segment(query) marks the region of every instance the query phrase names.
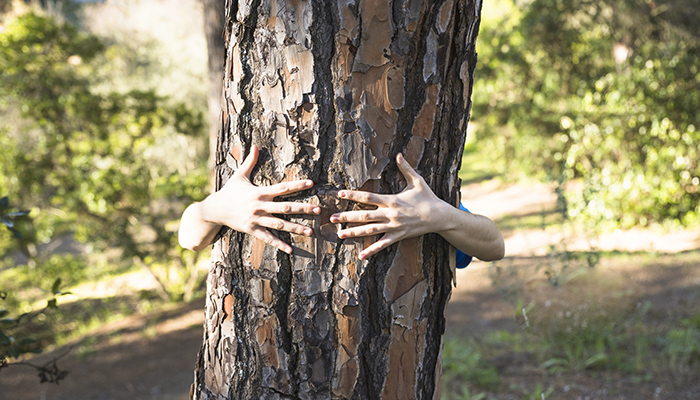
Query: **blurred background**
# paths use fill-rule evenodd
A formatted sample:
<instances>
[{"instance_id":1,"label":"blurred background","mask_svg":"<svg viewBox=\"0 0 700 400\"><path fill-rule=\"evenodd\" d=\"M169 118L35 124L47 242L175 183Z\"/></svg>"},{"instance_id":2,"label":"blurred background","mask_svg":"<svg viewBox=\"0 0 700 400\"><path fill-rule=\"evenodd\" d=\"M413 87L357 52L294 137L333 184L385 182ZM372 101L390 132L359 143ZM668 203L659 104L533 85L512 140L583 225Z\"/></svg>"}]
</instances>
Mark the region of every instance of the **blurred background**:
<instances>
[{"instance_id":1,"label":"blurred background","mask_svg":"<svg viewBox=\"0 0 700 400\"><path fill-rule=\"evenodd\" d=\"M700 92L700 0L488 0L483 5L472 113L461 170L463 202L473 211L493 218L506 237L507 258L495 263L476 262L459 273L450 304L443 356L442 399L700 399L700 394ZM0 239L0 399L186 399L202 334L203 286L210 254L182 250L175 239L180 215L186 206L209 192L209 77L203 3L197 0L109 0L96 3L46 0L40 3L0 0Z\"/></svg>"}]
</instances>

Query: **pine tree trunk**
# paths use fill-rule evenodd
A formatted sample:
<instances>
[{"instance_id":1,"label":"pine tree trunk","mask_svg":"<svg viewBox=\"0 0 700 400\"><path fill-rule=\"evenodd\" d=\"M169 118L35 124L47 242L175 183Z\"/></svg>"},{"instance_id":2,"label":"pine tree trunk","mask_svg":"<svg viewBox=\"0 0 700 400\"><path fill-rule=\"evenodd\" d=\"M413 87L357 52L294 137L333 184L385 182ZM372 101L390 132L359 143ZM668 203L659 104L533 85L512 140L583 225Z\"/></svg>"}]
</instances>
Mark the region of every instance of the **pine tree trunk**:
<instances>
[{"instance_id":1,"label":"pine tree trunk","mask_svg":"<svg viewBox=\"0 0 700 400\"><path fill-rule=\"evenodd\" d=\"M476 56L474 45L479 25L480 1L460 0L337 0L266 0L226 2L224 101L216 158L217 188L225 184L254 143L262 150L253 180L258 186L305 178L314 180L315 188L292 199L319 204L323 210L319 218L297 219L314 228L314 237L281 234L295 249L289 256L249 236L225 228L214 246L207 288L204 343L199 355L191 399L439 399L442 337L445 329L445 308L450 294L454 251L439 235L432 234L398 243L363 262L357 253L371 240L339 240L328 217L336 211L357 208L356 204L337 200L336 191L345 188L397 194L406 185L393 160L402 151L440 198L457 205L459 194L459 169L471 104L470 99Z\"/></svg>"}]
</instances>

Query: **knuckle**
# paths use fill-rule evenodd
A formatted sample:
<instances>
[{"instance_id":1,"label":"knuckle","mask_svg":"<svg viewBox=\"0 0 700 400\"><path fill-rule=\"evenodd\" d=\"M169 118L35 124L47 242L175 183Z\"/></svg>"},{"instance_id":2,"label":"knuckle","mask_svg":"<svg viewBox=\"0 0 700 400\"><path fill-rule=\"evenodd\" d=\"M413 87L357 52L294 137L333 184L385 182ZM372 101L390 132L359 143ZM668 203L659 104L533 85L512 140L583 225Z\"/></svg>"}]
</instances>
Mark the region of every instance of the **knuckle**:
<instances>
[{"instance_id":1,"label":"knuckle","mask_svg":"<svg viewBox=\"0 0 700 400\"><path fill-rule=\"evenodd\" d=\"M261 201L255 201L252 206L252 214L257 215L261 215L265 213L264 209L263 208L263 202Z\"/></svg>"},{"instance_id":2,"label":"knuckle","mask_svg":"<svg viewBox=\"0 0 700 400\"><path fill-rule=\"evenodd\" d=\"M243 222L242 226L249 231L251 231L258 225L257 220L257 218L250 218L252 219L247 219L247 220Z\"/></svg>"},{"instance_id":3,"label":"knuckle","mask_svg":"<svg viewBox=\"0 0 700 400\"><path fill-rule=\"evenodd\" d=\"M281 230L284 226L284 223L280 220L276 220L272 222L272 227L277 230Z\"/></svg>"},{"instance_id":4,"label":"knuckle","mask_svg":"<svg viewBox=\"0 0 700 400\"><path fill-rule=\"evenodd\" d=\"M288 204L283 204L281 208L281 212L287 214L292 212L292 206Z\"/></svg>"}]
</instances>

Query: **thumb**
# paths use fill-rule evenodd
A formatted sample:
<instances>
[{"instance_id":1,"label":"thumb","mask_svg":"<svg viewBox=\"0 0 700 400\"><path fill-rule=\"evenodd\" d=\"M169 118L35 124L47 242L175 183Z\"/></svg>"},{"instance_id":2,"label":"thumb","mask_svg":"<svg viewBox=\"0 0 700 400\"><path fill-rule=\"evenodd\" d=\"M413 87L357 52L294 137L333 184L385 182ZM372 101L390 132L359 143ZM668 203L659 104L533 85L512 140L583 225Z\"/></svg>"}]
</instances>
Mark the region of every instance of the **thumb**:
<instances>
[{"instance_id":1,"label":"thumb","mask_svg":"<svg viewBox=\"0 0 700 400\"><path fill-rule=\"evenodd\" d=\"M250 180L250 175L256 164L258 159L259 153L259 148L254 144L251 148L250 152L243 162L238 170L235 174L240 178L245 178L246 180Z\"/></svg>"},{"instance_id":2,"label":"thumb","mask_svg":"<svg viewBox=\"0 0 700 400\"><path fill-rule=\"evenodd\" d=\"M417 173L405 159L401 153L397 153L396 160L399 169L408 183L414 186L419 186L422 179L421 176Z\"/></svg>"}]
</instances>

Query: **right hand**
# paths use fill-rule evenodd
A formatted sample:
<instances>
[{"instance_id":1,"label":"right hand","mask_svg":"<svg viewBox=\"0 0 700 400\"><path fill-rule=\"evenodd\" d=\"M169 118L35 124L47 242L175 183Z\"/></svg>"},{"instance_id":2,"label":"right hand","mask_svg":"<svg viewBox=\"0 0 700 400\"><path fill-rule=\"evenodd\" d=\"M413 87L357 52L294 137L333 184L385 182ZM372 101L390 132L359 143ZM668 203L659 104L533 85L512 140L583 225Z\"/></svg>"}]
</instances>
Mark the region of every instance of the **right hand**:
<instances>
[{"instance_id":1,"label":"right hand","mask_svg":"<svg viewBox=\"0 0 700 400\"><path fill-rule=\"evenodd\" d=\"M303 180L281 183L269 186L255 186L250 180L250 175L258 160L259 150L257 146L253 145L250 153L239 168L222 189L212 194L203 201L203 218L209 222L230 227L235 230L247 233L289 254L292 252L292 247L281 240L270 231L271 229L309 236L313 234L312 228L276 217L274 214L288 215L293 214L306 214L319 215L320 207L312 204L293 202L273 202L274 197L290 194L311 188L314 183L310 180Z\"/></svg>"}]
</instances>

